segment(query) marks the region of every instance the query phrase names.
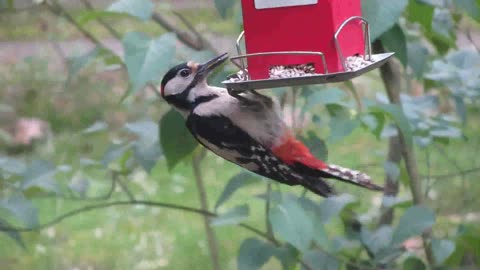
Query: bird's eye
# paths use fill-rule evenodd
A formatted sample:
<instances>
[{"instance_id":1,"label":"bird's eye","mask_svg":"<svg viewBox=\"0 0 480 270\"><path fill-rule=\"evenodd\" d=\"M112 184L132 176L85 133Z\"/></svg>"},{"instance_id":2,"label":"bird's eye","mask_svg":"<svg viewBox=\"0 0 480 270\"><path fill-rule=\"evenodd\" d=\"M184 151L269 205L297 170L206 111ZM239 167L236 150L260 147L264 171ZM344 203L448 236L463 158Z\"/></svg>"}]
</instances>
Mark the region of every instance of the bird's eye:
<instances>
[{"instance_id":1,"label":"bird's eye","mask_svg":"<svg viewBox=\"0 0 480 270\"><path fill-rule=\"evenodd\" d=\"M180 76L184 77L188 77L191 73L192 72L188 69L184 69L180 71Z\"/></svg>"}]
</instances>

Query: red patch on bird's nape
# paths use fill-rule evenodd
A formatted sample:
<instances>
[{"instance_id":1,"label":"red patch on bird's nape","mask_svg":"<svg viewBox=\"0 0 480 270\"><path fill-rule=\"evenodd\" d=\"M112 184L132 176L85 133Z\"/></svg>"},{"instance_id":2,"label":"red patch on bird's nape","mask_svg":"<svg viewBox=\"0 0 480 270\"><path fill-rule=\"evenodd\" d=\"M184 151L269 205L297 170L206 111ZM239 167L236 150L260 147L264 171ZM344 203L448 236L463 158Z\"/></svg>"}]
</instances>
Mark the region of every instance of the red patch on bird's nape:
<instances>
[{"instance_id":1,"label":"red patch on bird's nape","mask_svg":"<svg viewBox=\"0 0 480 270\"><path fill-rule=\"evenodd\" d=\"M161 85L160 88L160 93L163 98L164 96L164 85Z\"/></svg>"},{"instance_id":2,"label":"red patch on bird's nape","mask_svg":"<svg viewBox=\"0 0 480 270\"><path fill-rule=\"evenodd\" d=\"M292 164L296 162L300 163L312 168L321 170L328 168L328 165L322 161L316 158L304 144L298 140L292 135L288 135L279 146L274 147L271 149L274 154L284 162L288 164Z\"/></svg>"}]
</instances>

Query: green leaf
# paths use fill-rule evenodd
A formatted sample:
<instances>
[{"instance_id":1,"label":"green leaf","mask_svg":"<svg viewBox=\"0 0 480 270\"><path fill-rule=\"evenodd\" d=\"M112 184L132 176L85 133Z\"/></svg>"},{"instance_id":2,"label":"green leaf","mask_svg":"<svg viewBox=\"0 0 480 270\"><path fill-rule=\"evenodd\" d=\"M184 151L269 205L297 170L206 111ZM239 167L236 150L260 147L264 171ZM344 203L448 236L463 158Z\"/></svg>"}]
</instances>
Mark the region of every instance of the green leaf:
<instances>
[{"instance_id":1,"label":"green leaf","mask_svg":"<svg viewBox=\"0 0 480 270\"><path fill-rule=\"evenodd\" d=\"M229 180L222 193L218 199L215 205L215 209L217 209L224 203L229 200L230 197L239 189L245 186L258 182L261 178L259 176L252 173L245 171L243 171L235 175Z\"/></svg>"},{"instance_id":2,"label":"green leaf","mask_svg":"<svg viewBox=\"0 0 480 270\"><path fill-rule=\"evenodd\" d=\"M352 195L348 194L341 194L343 195L329 197L321 202L319 209L322 223L328 223L333 217L338 216L343 209L349 206L354 205L357 201Z\"/></svg>"},{"instance_id":3,"label":"green leaf","mask_svg":"<svg viewBox=\"0 0 480 270\"><path fill-rule=\"evenodd\" d=\"M360 115L359 120L360 118L360 120L377 139L380 139L385 125L386 118L384 114L379 112L369 112L371 113Z\"/></svg>"},{"instance_id":4,"label":"green leaf","mask_svg":"<svg viewBox=\"0 0 480 270\"><path fill-rule=\"evenodd\" d=\"M431 228L435 223L435 215L431 209L421 206L413 206L406 211L400 219L399 223L396 228L393 234L392 241L392 246L397 246L402 244L403 242L411 237L420 235L426 230Z\"/></svg>"},{"instance_id":5,"label":"green leaf","mask_svg":"<svg viewBox=\"0 0 480 270\"><path fill-rule=\"evenodd\" d=\"M475 19L475 20L480 21L480 5L478 0L457 0L453 2L456 6L463 10L470 16Z\"/></svg>"},{"instance_id":6,"label":"green leaf","mask_svg":"<svg viewBox=\"0 0 480 270\"><path fill-rule=\"evenodd\" d=\"M31 201L27 200L22 194L15 194L7 199L0 201L0 207L8 211L20 221L28 228L32 228L38 225L38 211L34 206Z\"/></svg>"},{"instance_id":7,"label":"green leaf","mask_svg":"<svg viewBox=\"0 0 480 270\"><path fill-rule=\"evenodd\" d=\"M197 142L186 127L184 118L177 112L172 109L164 115L160 122L160 141L165 157L166 157L169 170L172 170L178 163L189 155L194 151L198 144Z\"/></svg>"},{"instance_id":8,"label":"green leaf","mask_svg":"<svg viewBox=\"0 0 480 270\"><path fill-rule=\"evenodd\" d=\"M343 106L348 105L344 101L348 96L346 92L340 89L336 88L327 88L329 89L309 87L310 93L307 97L307 100L303 110L306 111L313 109L314 107L318 105L337 104Z\"/></svg>"},{"instance_id":9,"label":"green leaf","mask_svg":"<svg viewBox=\"0 0 480 270\"><path fill-rule=\"evenodd\" d=\"M432 25L433 15L434 11L434 7L430 5L419 2L421 1L414 0L410 0L407 9L407 19L411 22L415 22L420 24L425 32L427 33L431 31Z\"/></svg>"},{"instance_id":10,"label":"green leaf","mask_svg":"<svg viewBox=\"0 0 480 270\"><path fill-rule=\"evenodd\" d=\"M16 231L4 231L5 234L12 239L20 246L21 246L25 251L26 247L20 233ZM0 217L0 227L4 227L7 228L12 226L5 220Z\"/></svg>"},{"instance_id":11,"label":"green leaf","mask_svg":"<svg viewBox=\"0 0 480 270\"><path fill-rule=\"evenodd\" d=\"M90 186L90 183L88 179L84 177L80 176L76 176L78 177L73 177L73 178L68 186L71 190L78 194L83 198L87 193Z\"/></svg>"},{"instance_id":12,"label":"green leaf","mask_svg":"<svg viewBox=\"0 0 480 270\"><path fill-rule=\"evenodd\" d=\"M0 171L3 174L21 175L25 173L26 167L25 163L19 159L6 156L0 156Z\"/></svg>"},{"instance_id":13,"label":"green leaf","mask_svg":"<svg viewBox=\"0 0 480 270\"><path fill-rule=\"evenodd\" d=\"M448 9L440 8L435 8L433 17L432 26L433 31L434 31L444 37L444 38L451 39L451 35L454 27L454 21L452 15Z\"/></svg>"},{"instance_id":14,"label":"green leaf","mask_svg":"<svg viewBox=\"0 0 480 270\"><path fill-rule=\"evenodd\" d=\"M91 61L97 57L99 50L97 47L82 55L71 57L67 59L68 67L68 75L69 79L70 79L76 75L79 71L88 65Z\"/></svg>"},{"instance_id":15,"label":"green leaf","mask_svg":"<svg viewBox=\"0 0 480 270\"><path fill-rule=\"evenodd\" d=\"M226 17L227 19L227 14L228 10L232 8L235 5L236 1L228 0L214 0L215 6L221 17L225 19Z\"/></svg>"},{"instance_id":16,"label":"green leaf","mask_svg":"<svg viewBox=\"0 0 480 270\"><path fill-rule=\"evenodd\" d=\"M400 17L404 10L407 6L408 0L385 1L383 0L363 0L362 3L363 16L366 18L369 23L371 31L371 40L372 42L378 38L384 33L393 27Z\"/></svg>"},{"instance_id":17,"label":"green leaf","mask_svg":"<svg viewBox=\"0 0 480 270\"><path fill-rule=\"evenodd\" d=\"M390 245L392 239L393 229L389 226L384 225L379 228L374 232L370 232L369 230L362 226L361 237L361 241L368 249L371 252L375 255L381 251L387 249Z\"/></svg>"},{"instance_id":18,"label":"green leaf","mask_svg":"<svg viewBox=\"0 0 480 270\"><path fill-rule=\"evenodd\" d=\"M380 105L370 106L370 110L374 112L382 112L390 117L400 129L408 145L412 145L413 141L412 132L408 120L403 112L402 108L398 105L394 104L378 104Z\"/></svg>"},{"instance_id":19,"label":"green leaf","mask_svg":"<svg viewBox=\"0 0 480 270\"><path fill-rule=\"evenodd\" d=\"M331 119L329 124L330 130L330 134L327 140L330 143L334 143L339 141L349 135L357 128L361 125L361 123L359 119L351 119L340 117L336 117Z\"/></svg>"},{"instance_id":20,"label":"green leaf","mask_svg":"<svg viewBox=\"0 0 480 270\"><path fill-rule=\"evenodd\" d=\"M104 154L102 160L102 164L106 167L107 167L114 162L118 161L121 158L125 155L127 151L131 149L132 145L130 144L125 144L127 145L121 144L111 144L107 149Z\"/></svg>"},{"instance_id":21,"label":"green leaf","mask_svg":"<svg viewBox=\"0 0 480 270\"><path fill-rule=\"evenodd\" d=\"M319 250L313 250L315 251L310 251L306 252L303 258L303 261L310 267L308 268L302 266L302 270L312 269L313 270L339 270L341 265L337 258L323 252Z\"/></svg>"},{"instance_id":22,"label":"green leaf","mask_svg":"<svg viewBox=\"0 0 480 270\"><path fill-rule=\"evenodd\" d=\"M280 238L288 242L300 251L304 252L308 249L313 238L313 234L314 230L311 218L304 210L299 203L298 200L287 198L270 210L269 217L274 233Z\"/></svg>"},{"instance_id":23,"label":"green leaf","mask_svg":"<svg viewBox=\"0 0 480 270\"><path fill-rule=\"evenodd\" d=\"M258 270L271 258L274 253L274 247L267 243L261 241L255 238L248 238L242 242L239 250L239 254L237 258L237 270Z\"/></svg>"},{"instance_id":24,"label":"green leaf","mask_svg":"<svg viewBox=\"0 0 480 270\"><path fill-rule=\"evenodd\" d=\"M238 206L223 214L219 215L219 216L212 219L211 224L213 226L235 225L243 221L248 218L249 214L249 209L248 205L241 205L243 206Z\"/></svg>"},{"instance_id":25,"label":"green leaf","mask_svg":"<svg viewBox=\"0 0 480 270\"><path fill-rule=\"evenodd\" d=\"M425 264L419 258L415 257L410 257L406 259L403 264L403 270L425 270L427 269Z\"/></svg>"},{"instance_id":26,"label":"green leaf","mask_svg":"<svg viewBox=\"0 0 480 270\"><path fill-rule=\"evenodd\" d=\"M58 184L55 179L56 172L55 165L47 161L41 160L36 160L28 167L23 176L22 187L21 185L22 190L26 191L33 188L40 188L41 190L54 192L59 193L60 191Z\"/></svg>"},{"instance_id":27,"label":"green leaf","mask_svg":"<svg viewBox=\"0 0 480 270\"><path fill-rule=\"evenodd\" d=\"M414 74L417 79L422 79L427 65L428 50L425 47L421 42L411 42L413 43L408 43L407 47L408 55L408 65L411 67Z\"/></svg>"},{"instance_id":28,"label":"green leaf","mask_svg":"<svg viewBox=\"0 0 480 270\"><path fill-rule=\"evenodd\" d=\"M395 24L391 29L382 34L380 38L385 47L389 50L395 52L395 55L400 61L404 66L407 66L408 62L406 37L402 29L399 24Z\"/></svg>"},{"instance_id":29,"label":"green leaf","mask_svg":"<svg viewBox=\"0 0 480 270\"><path fill-rule=\"evenodd\" d=\"M157 81L170 67L174 58L176 46L176 38L175 34L169 33L163 35L159 38L155 39L151 39L145 34L137 32L130 32L124 37L123 42L125 53L125 64L126 64L133 91L136 91L144 87L147 83Z\"/></svg>"},{"instance_id":30,"label":"green leaf","mask_svg":"<svg viewBox=\"0 0 480 270\"><path fill-rule=\"evenodd\" d=\"M307 146L315 157L326 162L328 159L328 151L326 143L316 135L313 131L309 131L307 135L307 137L301 137L302 142Z\"/></svg>"},{"instance_id":31,"label":"green leaf","mask_svg":"<svg viewBox=\"0 0 480 270\"><path fill-rule=\"evenodd\" d=\"M87 134L95 133L98 132L106 130L108 127L108 126L105 122L101 121L97 121L89 127L83 130L82 133Z\"/></svg>"},{"instance_id":32,"label":"green leaf","mask_svg":"<svg viewBox=\"0 0 480 270\"><path fill-rule=\"evenodd\" d=\"M107 11L111 12L120 13L124 13L133 16L145 21L151 18L154 5L151 0L119 0L114 3L107 8Z\"/></svg>"},{"instance_id":33,"label":"green leaf","mask_svg":"<svg viewBox=\"0 0 480 270\"><path fill-rule=\"evenodd\" d=\"M134 154L135 160L146 170L144 171L150 172L157 162L159 157L161 156L161 150L159 142L158 124L154 122L149 120L144 121L130 122L125 125L125 129L134 134L139 138L134 142Z\"/></svg>"},{"instance_id":34,"label":"green leaf","mask_svg":"<svg viewBox=\"0 0 480 270\"><path fill-rule=\"evenodd\" d=\"M455 242L448 240L432 239L431 244L432 252L435 259L435 264L437 265L441 265L454 253L455 249Z\"/></svg>"}]
</instances>

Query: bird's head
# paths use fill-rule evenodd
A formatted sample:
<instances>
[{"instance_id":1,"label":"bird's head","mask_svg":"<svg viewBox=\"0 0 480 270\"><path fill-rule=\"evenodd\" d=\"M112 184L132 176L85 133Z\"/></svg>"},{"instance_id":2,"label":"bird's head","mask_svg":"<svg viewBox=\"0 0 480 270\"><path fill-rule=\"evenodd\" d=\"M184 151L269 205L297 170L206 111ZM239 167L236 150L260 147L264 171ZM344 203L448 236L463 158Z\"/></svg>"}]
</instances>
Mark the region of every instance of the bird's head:
<instances>
[{"instance_id":1,"label":"bird's head","mask_svg":"<svg viewBox=\"0 0 480 270\"><path fill-rule=\"evenodd\" d=\"M207 82L208 75L216 68L222 64L228 58L228 54L226 53L201 64L191 61L177 65L169 70L163 77L160 88L161 96L170 104L180 111L186 112L189 111L198 98L212 94Z\"/></svg>"}]
</instances>

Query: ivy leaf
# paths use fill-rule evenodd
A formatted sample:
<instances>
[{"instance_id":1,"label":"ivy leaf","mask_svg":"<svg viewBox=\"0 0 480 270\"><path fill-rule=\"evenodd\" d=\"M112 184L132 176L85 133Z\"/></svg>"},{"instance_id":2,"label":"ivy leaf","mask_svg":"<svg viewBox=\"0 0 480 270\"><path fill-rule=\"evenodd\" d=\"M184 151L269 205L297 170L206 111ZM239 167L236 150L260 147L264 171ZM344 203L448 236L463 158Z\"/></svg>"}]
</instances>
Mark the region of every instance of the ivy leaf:
<instances>
[{"instance_id":1,"label":"ivy leaf","mask_svg":"<svg viewBox=\"0 0 480 270\"><path fill-rule=\"evenodd\" d=\"M216 217L212 219L211 224L213 226L217 226L232 225L237 224L243 221L248 218L249 214L249 209L248 205L241 205L243 206L238 206L223 214Z\"/></svg>"},{"instance_id":2,"label":"ivy leaf","mask_svg":"<svg viewBox=\"0 0 480 270\"><path fill-rule=\"evenodd\" d=\"M393 27L400 17L407 6L408 0L385 1L383 0L363 0L362 3L363 16L366 18L369 23L371 31L371 40L372 42L378 38L384 33Z\"/></svg>"},{"instance_id":3,"label":"ivy leaf","mask_svg":"<svg viewBox=\"0 0 480 270\"><path fill-rule=\"evenodd\" d=\"M395 55L405 67L408 63L407 50L407 46L406 37L400 25L396 23L393 27L384 33L382 35L380 38L382 42L388 50L395 52Z\"/></svg>"},{"instance_id":4,"label":"ivy leaf","mask_svg":"<svg viewBox=\"0 0 480 270\"><path fill-rule=\"evenodd\" d=\"M384 250L389 248L392 239L393 229L389 226L383 226L379 228L374 232L370 232L367 228L362 227L361 236L361 241L368 249L371 252L375 255L379 253L382 249Z\"/></svg>"},{"instance_id":5,"label":"ivy leaf","mask_svg":"<svg viewBox=\"0 0 480 270\"><path fill-rule=\"evenodd\" d=\"M319 208L321 220L324 223L328 223L333 217L338 216L341 211L347 207L354 205L357 201L352 195L346 194L341 194L343 195L329 197L321 202Z\"/></svg>"},{"instance_id":6,"label":"ivy leaf","mask_svg":"<svg viewBox=\"0 0 480 270\"><path fill-rule=\"evenodd\" d=\"M32 228L38 225L38 211L34 206L31 201L27 200L22 194L15 194L10 197L6 199L0 201L0 207L8 211L20 221L28 228Z\"/></svg>"},{"instance_id":7,"label":"ivy leaf","mask_svg":"<svg viewBox=\"0 0 480 270\"><path fill-rule=\"evenodd\" d=\"M428 50L425 48L421 42L415 42L411 43L408 43L407 47L408 55L408 63L409 65L412 69L414 74L417 79L422 79L427 65Z\"/></svg>"},{"instance_id":8,"label":"ivy leaf","mask_svg":"<svg viewBox=\"0 0 480 270\"><path fill-rule=\"evenodd\" d=\"M308 268L304 268L306 267L302 266L302 270L312 269L313 270L336 270L340 269L340 263L337 258L325 253L319 250L315 250L313 251L309 251L304 255L303 259L305 263L310 267Z\"/></svg>"},{"instance_id":9,"label":"ivy leaf","mask_svg":"<svg viewBox=\"0 0 480 270\"><path fill-rule=\"evenodd\" d=\"M154 6L151 0L120 0L115 2L107 8L107 11L111 12L128 14L132 16L140 19L145 21L149 19L152 15L153 8Z\"/></svg>"},{"instance_id":10,"label":"ivy leaf","mask_svg":"<svg viewBox=\"0 0 480 270\"><path fill-rule=\"evenodd\" d=\"M431 228L435 223L435 215L431 209L421 206L413 206L406 211L401 218L393 234L392 241L392 246L397 246L401 244L410 237L415 236L421 235L426 230Z\"/></svg>"},{"instance_id":11,"label":"ivy leaf","mask_svg":"<svg viewBox=\"0 0 480 270\"><path fill-rule=\"evenodd\" d=\"M339 141L349 135L357 128L361 125L361 122L357 119L352 119L341 117L335 117L330 120L329 126L330 128L330 134L327 140L330 143L334 143Z\"/></svg>"},{"instance_id":12,"label":"ivy leaf","mask_svg":"<svg viewBox=\"0 0 480 270\"><path fill-rule=\"evenodd\" d=\"M408 145L412 145L413 141L412 131L410 127L409 122L402 109L399 105L393 104L378 104L380 105L370 106L370 110L374 112L382 112L387 115L392 119L402 132L405 139Z\"/></svg>"},{"instance_id":13,"label":"ivy leaf","mask_svg":"<svg viewBox=\"0 0 480 270\"><path fill-rule=\"evenodd\" d=\"M344 101L348 96L345 91L337 88L332 88L326 89L315 87L308 87L308 93L310 93L307 98L306 104L303 108L304 112L310 110L316 106L319 105L337 104L338 105L345 106L349 105L344 102Z\"/></svg>"},{"instance_id":14,"label":"ivy leaf","mask_svg":"<svg viewBox=\"0 0 480 270\"><path fill-rule=\"evenodd\" d=\"M0 170L3 174L20 175L24 174L25 170L26 170L26 166L24 162L18 159L6 156L0 156Z\"/></svg>"},{"instance_id":15,"label":"ivy leaf","mask_svg":"<svg viewBox=\"0 0 480 270\"><path fill-rule=\"evenodd\" d=\"M229 200L230 197L239 189L243 187L259 181L260 177L258 175L245 171L243 171L235 175L229 180L222 193L218 199L215 205L215 209L217 209L224 203Z\"/></svg>"},{"instance_id":16,"label":"ivy leaf","mask_svg":"<svg viewBox=\"0 0 480 270\"><path fill-rule=\"evenodd\" d=\"M134 142L134 155L137 162L148 172L154 167L158 159L161 155L161 151L159 141L158 126L155 122L148 120L140 121L128 123L125 125L125 129L134 134L139 138Z\"/></svg>"},{"instance_id":17,"label":"ivy leaf","mask_svg":"<svg viewBox=\"0 0 480 270\"><path fill-rule=\"evenodd\" d=\"M433 239L431 242L432 249L433 255L435 259L435 263L438 265L441 265L454 253L455 249L455 242L448 240Z\"/></svg>"},{"instance_id":18,"label":"ivy leaf","mask_svg":"<svg viewBox=\"0 0 480 270\"><path fill-rule=\"evenodd\" d=\"M273 231L281 238L285 240L299 250L304 252L308 249L313 238L313 225L310 216L306 213L297 200L289 198L272 208L269 214L269 219L272 225Z\"/></svg>"},{"instance_id":19,"label":"ivy leaf","mask_svg":"<svg viewBox=\"0 0 480 270\"><path fill-rule=\"evenodd\" d=\"M241 245L239 250L239 254L237 258L237 270L259 270L273 255L275 251L274 247L267 243L261 241L255 238L248 238L243 241Z\"/></svg>"},{"instance_id":20,"label":"ivy leaf","mask_svg":"<svg viewBox=\"0 0 480 270\"><path fill-rule=\"evenodd\" d=\"M131 149L132 145L130 144L125 144L127 145L121 144L111 144L107 149L104 154L102 160L102 164L106 167L107 167L112 163L119 160L119 159L125 155L127 151Z\"/></svg>"},{"instance_id":21,"label":"ivy leaf","mask_svg":"<svg viewBox=\"0 0 480 270\"><path fill-rule=\"evenodd\" d=\"M136 91L143 87L149 82L153 82L159 79L161 75L167 71L173 61L176 48L176 36L172 33L167 33L156 39L151 39L143 33L135 32L130 32L123 38L123 44L125 52L125 64L126 64L133 91Z\"/></svg>"},{"instance_id":22,"label":"ivy leaf","mask_svg":"<svg viewBox=\"0 0 480 270\"><path fill-rule=\"evenodd\" d=\"M178 163L189 155L194 151L198 144L185 125L185 121L179 113L172 109L164 115L161 120L159 125L160 129L159 133L160 135L160 142L167 161L168 169L172 170Z\"/></svg>"},{"instance_id":23,"label":"ivy leaf","mask_svg":"<svg viewBox=\"0 0 480 270\"><path fill-rule=\"evenodd\" d=\"M28 167L23 176L22 187L21 185L22 190L26 191L33 188L38 188L42 190L52 192L59 193L60 191L58 184L55 179L56 170L55 165L47 161L41 160L36 160Z\"/></svg>"}]
</instances>

